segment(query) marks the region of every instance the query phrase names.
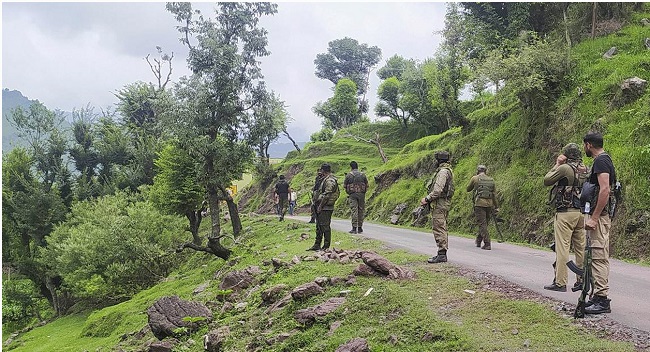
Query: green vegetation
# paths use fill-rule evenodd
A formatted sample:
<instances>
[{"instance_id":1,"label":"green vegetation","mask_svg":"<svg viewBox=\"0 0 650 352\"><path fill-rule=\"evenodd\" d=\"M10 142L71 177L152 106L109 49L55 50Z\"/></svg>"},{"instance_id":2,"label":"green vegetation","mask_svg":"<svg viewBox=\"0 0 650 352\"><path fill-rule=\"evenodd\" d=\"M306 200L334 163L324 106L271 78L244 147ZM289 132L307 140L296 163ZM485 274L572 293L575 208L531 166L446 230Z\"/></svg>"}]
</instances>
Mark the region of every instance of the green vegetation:
<instances>
[{"instance_id":1,"label":"green vegetation","mask_svg":"<svg viewBox=\"0 0 650 352\"><path fill-rule=\"evenodd\" d=\"M191 255L183 266L157 285L142 291L128 301L87 314L72 314L19 336L7 350L18 351L108 351L116 349L135 350L156 339L148 332L139 333L147 324L146 310L159 298L175 294L185 299L207 303L216 318L211 328L229 326L231 332L224 344L223 351L240 351L257 346L269 351L284 351L301 349L307 351L333 350L353 337L365 337L373 350L419 351L436 349L466 351L493 350L518 350L527 345L531 351L557 350L562 351L634 351L630 343L607 341L592 335L573 323L573 319L567 316L559 316L544 304L508 299L500 294L484 290L482 286L458 275L457 269L449 265L434 267L424 264L421 257L400 251L380 251L381 243L338 232L334 232L335 247L351 250L374 250L394 263L416 271L417 279L409 281L396 281L379 278L358 277L354 285L327 286L324 292L303 302L292 302L283 309L270 314L266 313L259 293L277 284L286 284L292 289L319 276L347 277L358 264L353 262L348 264L307 261L275 271L263 262L275 257L288 262L295 255L303 256L311 240L299 241L301 232L313 234L313 229L302 223L268 221L266 217L243 218L245 229L233 254L236 264L229 266L207 254ZM259 286L239 294L226 294L218 288L222 275L231 270L240 270L252 265L260 266L264 273L258 276ZM303 326L293 319L293 311L318 304L330 297L338 296L340 290L351 290L342 306L331 314L319 319L311 326ZM204 327L181 336L174 350L203 351L200 341L209 328ZM244 308L221 312L223 295L246 304ZM286 340L268 346L265 341L282 333L291 333ZM334 321L342 323L332 334L327 334ZM203 284L208 284L206 290L195 295L194 289ZM205 225L200 232L208 233ZM475 291L471 295L463 290ZM374 289L364 297L369 288Z\"/></svg>"}]
</instances>

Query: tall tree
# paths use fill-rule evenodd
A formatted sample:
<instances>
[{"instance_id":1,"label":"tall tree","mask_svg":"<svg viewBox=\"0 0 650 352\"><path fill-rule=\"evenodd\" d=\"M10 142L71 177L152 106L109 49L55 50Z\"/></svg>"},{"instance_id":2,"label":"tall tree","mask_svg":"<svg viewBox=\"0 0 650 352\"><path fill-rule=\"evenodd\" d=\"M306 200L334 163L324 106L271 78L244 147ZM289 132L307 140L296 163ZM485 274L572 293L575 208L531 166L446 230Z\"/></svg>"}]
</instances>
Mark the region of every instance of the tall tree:
<instances>
[{"instance_id":1,"label":"tall tree","mask_svg":"<svg viewBox=\"0 0 650 352\"><path fill-rule=\"evenodd\" d=\"M252 119L247 134L249 140L259 159L259 162L267 166L269 165L269 158L268 149L271 143L278 139L280 133L286 131L288 119L288 114L283 101L281 101L273 91L266 93L263 99L252 111Z\"/></svg>"},{"instance_id":2,"label":"tall tree","mask_svg":"<svg viewBox=\"0 0 650 352\"><path fill-rule=\"evenodd\" d=\"M402 102L403 98L403 90L401 87L401 83L396 76L391 76L382 82L379 87L377 92L378 98L381 100L376 104L375 113L379 116L386 116L397 121L401 125L407 129L410 118L410 114L404 109Z\"/></svg>"},{"instance_id":3,"label":"tall tree","mask_svg":"<svg viewBox=\"0 0 650 352\"><path fill-rule=\"evenodd\" d=\"M324 119L324 125L335 130L351 126L361 118L361 113L358 108L356 94L357 88L353 80L347 78L343 78L336 84L334 96L323 103L319 102L313 107L313 111Z\"/></svg>"},{"instance_id":4,"label":"tall tree","mask_svg":"<svg viewBox=\"0 0 650 352\"><path fill-rule=\"evenodd\" d=\"M346 38L334 40L328 43L327 53L319 53L313 63L316 65L316 76L323 79L327 79L335 85L343 78L349 78L356 84L357 96L364 96L359 102L359 107L362 113L367 111L367 103L365 102L365 93L367 92L369 76L371 69L381 60L381 49L376 46L369 47L366 43L361 44L353 38L345 37Z\"/></svg>"},{"instance_id":5,"label":"tall tree","mask_svg":"<svg viewBox=\"0 0 650 352\"><path fill-rule=\"evenodd\" d=\"M177 107L170 115L174 131L184 148L201 166L201 184L206 188L212 224L207 247L185 244L191 248L203 250L224 259L230 256L231 251L221 244L220 200L233 201L226 189L233 180L239 179L252 160L252 150L242 138L241 132L247 121L246 112L258 103L264 89L258 58L268 55L266 31L258 26L259 17L276 13L277 5L266 3L219 3L215 9L216 19L205 18L198 12L194 12L190 3L168 3L167 8L180 23L181 40L189 49L188 65L193 75L182 78L176 88ZM233 231L236 235L241 227L236 207L230 206Z\"/></svg>"}]
</instances>

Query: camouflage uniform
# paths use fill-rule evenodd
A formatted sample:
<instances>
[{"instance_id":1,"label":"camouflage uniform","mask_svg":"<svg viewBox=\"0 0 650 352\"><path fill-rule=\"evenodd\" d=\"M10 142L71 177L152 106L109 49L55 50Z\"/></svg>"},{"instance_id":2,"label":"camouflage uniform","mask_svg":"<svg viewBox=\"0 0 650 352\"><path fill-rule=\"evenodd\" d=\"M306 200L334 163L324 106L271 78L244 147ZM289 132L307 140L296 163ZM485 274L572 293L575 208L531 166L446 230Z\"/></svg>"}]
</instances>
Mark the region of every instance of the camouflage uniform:
<instances>
[{"instance_id":1,"label":"camouflage uniform","mask_svg":"<svg viewBox=\"0 0 650 352\"><path fill-rule=\"evenodd\" d=\"M318 204L317 215L317 230L315 242L313 246L308 250L313 250L326 249L330 247L331 239L331 221L334 205L339 196L339 188L337 178L326 169L323 169L324 173L324 176L316 203ZM322 248L320 244L324 237Z\"/></svg>"},{"instance_id":2,"label":"camouflage uniform","mask_svg":"<svg viewBox=\"0 0 650 352\"><path fill-rule=\"evenodd\" d=\"M474 208L474 213L479 230L479 233L476 238L476 246L480 247L482 241L484 244L482 249L491 250L491 242L488 229L489 222L495 209L498 208L496 197L496 187L493 179L484 173L488 170L484 165L479 165L478 170L479 173L471 178L469 185L467 187L467 192L474 192L473 198Z\"/></svg>"},{"instance_id":3,"label":"camouflage uniform","mask_svg":"<svg viewBox=\"0 0 650 352\"><path fill-rule=\"evenodd\" d=\"M442 160L436 157L439 161L439 165L432 186L432 191L422 200L431 205L432 223L432 231L438 247L438 255L429 259L429 263L447 262L446 254L448 247L447 217L451 204L451 197L454 191L453 184L453 175L450 164L448 162L448 152L447 158Z\"/></svg>"},{"instance_id":4,"label":"camouflage uniform","mask_svg":"<svg viewBox=\"0 0 650 352\"><path fill-rule=\"evenodd\" d=\"M363 226L365 206L365 195L368 185L368 181L366 175L358 170L357 168L353 168L352 171L347 174L344 181L344 187L348 196L348 202L351 209L351 217L352 229L349 233L363 233L362 225Z\"/></svg>"},{"instance_id":5,"label":"camouflage uniform","mask_svg":"<svg viewBox=\"0 0 650 352\"><path fill-rule=\"evenodd\" d=\"M571 245L575 254L575 263L581 269L584 263L585 237L584 218L580 211L579 197L582 184L579 180L578 173L586 174L588 170L581 162L582 155L578 145L571 143L564 147L563 153L567 158L566 163L554 166L544 177L544 186L553 186L551 192L554 197L552 206L556 209L554 220L554 234L556 259L554 283L543 287L546 289L565 292L568 279L568 271L566 264L569 260L569 254ZM581 287L582 276L576 276L576 282L573 289Z\"/></svg>"}]
</instances>

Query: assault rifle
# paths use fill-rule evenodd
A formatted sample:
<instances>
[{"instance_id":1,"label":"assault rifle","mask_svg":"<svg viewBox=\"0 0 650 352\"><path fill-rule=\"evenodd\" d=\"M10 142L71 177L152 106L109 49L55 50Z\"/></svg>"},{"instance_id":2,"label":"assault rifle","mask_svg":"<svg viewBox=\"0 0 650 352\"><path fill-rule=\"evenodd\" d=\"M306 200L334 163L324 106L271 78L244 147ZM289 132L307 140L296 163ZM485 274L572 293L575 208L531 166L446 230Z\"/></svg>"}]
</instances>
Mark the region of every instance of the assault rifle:
<instances>
[{"instance_id":1,"label":"assault rifle","mask_svg":"<svg viewBox=\"0 0 650 352\"><path fill-rule=\"evenodd\" d=\"M505 220L501 218L498 218L494 212L492 212L493 222L494 220L495 227L499 236L498 242L500 243L504 242L503 239L502 233L500 230L498 223L502 223L506 221Z\"/></svg>"},{"instance_id":2,"label":"assault rifle","mask_svg":"<svg viewBox=\"0 0 650 352\"><path fill-rule=\"evenodd\" d=\"M592 230L586 230L586 243L584 261L583 270L581 270L571 261L566 264L571 270L577 274L582 274L582 290L574 314L574 318L584 318L585 314L586 298L589 293L590 297L593 293L593 287L594 287L592 271L592 252L590 239ZM590 202L586 202L585 207L585 214L590 213ZM591 295L589 292L591 288Z\"/></svg>"},{"instance_id":3,"label":"assault rifle","mask_svg":"<svg viewBox=\"0 0 650 352\"><path fill-rule=\"evenodd\" d=\"M411 224L411 226L415 226L416 224L420 223L421 219L427 216L431 211L431 205L427 203L427 204L416 207L412 213L414 219Z\"/></svg>"}]
</instances>

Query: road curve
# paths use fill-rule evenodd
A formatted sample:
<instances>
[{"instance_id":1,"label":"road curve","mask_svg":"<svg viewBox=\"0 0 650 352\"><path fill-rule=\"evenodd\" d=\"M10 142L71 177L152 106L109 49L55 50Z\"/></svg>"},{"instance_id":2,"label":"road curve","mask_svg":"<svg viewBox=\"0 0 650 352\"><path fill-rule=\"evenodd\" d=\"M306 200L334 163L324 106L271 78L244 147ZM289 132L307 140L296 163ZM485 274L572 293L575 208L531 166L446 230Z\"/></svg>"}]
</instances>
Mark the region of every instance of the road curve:
<instances>
[{"instance_id":1,"label":"road curve","mask_svg":"<svg viewBox=\"0 0 650 352\"><path fill-rule=\"evenodd\" d=\"M543 286L553 281L553 270L551 265L555 260L554 252L535 249L508 243L492 242L492 250L488 251L475 247L474 240L450 235L449 240L448 261L452 263L496 275L546 296L576 305L580 292L559 292L544 290ZM610 288L609 297L611 301L612 312L607 315L622 324L650 333L650 300L646 295L650 294L650 268L627 263L614 259L610 259ZM392 247L404 249L414 253L423 254L423 260L435 254L437 250L432 233L388 226L365 222L361 236L381 241ZM332 228L339 231L349 231L351 227L349 219L332 219ZM310 218L303 216L288 216L288 218L307 222ZM569 271L569 284L574 282L574 274Z\"/></svg>"}]
</instances>

